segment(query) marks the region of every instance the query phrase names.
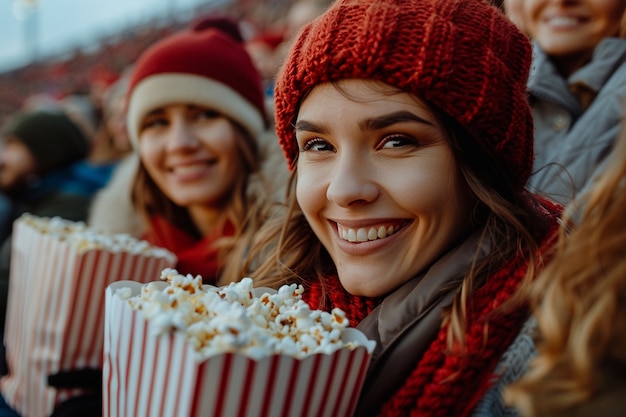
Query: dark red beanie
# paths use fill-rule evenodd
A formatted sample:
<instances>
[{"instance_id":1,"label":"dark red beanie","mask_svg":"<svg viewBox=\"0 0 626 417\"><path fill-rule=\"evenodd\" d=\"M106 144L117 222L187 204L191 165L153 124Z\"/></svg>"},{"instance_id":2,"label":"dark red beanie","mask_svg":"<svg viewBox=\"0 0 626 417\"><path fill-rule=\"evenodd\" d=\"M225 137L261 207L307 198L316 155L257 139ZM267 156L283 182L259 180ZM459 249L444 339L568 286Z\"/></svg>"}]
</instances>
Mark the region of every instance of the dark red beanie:
<instances>
[{"instance_id":1,"label":"dark red beanie","mask_svg":"<svg viewBox=\"0 0 626 417\"><path fill-rule=\"evenodd\" d=\"M142 118L152 110L165 105L175 103L192 103L208 107L223 114L239 123L255 138L268 126L261 78L245 48L236 22L225 17L213 17L196 22L192 27L169 36L152 45L141 55L134 67L129 84L127 122L131 141L136 144Z\"/></svg>"},{"instance_id":2,"label":"dark red beanie","mask_svg":"<svg viewBox=\"0 0 626 417\"><path fill-rule=\"evenodd\" d=\"M523 188L531 172L533 160L533 121L526 94L526 84L531 61L531 46L529 41L500 11L483 0L338 0L322 16L305 26L294 43L279 73L275 89L275 109L276 127L280 142L291 169L298 153L293 126L300 103L306 93L317 84L344 79L371 79L381 81L413 94L437 107L459 122L472 136L498 158L514 184Z\"/></svg>"}]
</instances>

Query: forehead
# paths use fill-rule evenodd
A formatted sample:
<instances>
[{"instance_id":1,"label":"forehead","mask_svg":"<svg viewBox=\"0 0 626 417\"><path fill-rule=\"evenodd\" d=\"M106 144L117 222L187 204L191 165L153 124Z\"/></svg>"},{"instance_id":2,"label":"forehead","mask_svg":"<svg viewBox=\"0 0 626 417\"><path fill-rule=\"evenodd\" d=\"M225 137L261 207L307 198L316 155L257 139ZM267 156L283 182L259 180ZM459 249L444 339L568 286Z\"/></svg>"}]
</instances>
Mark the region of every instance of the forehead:
<instances>
[{"instance_id":1,"label":"forehead","mask_svg":"<svg viewBox=\"0 0 626 417\"><path fill-rule=\"evenodd\" d=\"M315 86L304 96L297 115L318 111L323 114L326 107L320 107L318 103L325 103L331 105L335 103L345 103L349 107L354 106L348 102L361 105L361 109L385 107L390 109L396 107L411 107L418 111L426 113L434 117L434 113L429 105L418 97L388 84L379 81L356 79L347 79L338 81L323 83ZM335 113L338 118L343 115Z\"/></svg>"}]
</instances>

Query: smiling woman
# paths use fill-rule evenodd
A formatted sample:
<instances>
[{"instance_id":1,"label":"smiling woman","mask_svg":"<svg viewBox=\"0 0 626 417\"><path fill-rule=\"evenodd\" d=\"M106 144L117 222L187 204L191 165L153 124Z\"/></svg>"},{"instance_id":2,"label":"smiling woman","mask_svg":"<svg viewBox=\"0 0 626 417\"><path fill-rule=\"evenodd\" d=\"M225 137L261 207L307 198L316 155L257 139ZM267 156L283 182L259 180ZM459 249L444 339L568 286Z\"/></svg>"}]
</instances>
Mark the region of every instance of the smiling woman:
<instances>
[{"instance_id":1,"label":"smiling woman","mask_svg":"<svg viewBox=\"0 0 626 417\"><path fill-rule=\"evenodd\" d=\"M626 0L582 0L570 1L524 0L521 5L521 12L525 29L534 42L534 69L528 85L535 124L536 140L536 156L533 169L534 173L529 182L530 190L548 195L564 204L568 203L591 186L594 178L601 171L620 128L626 95Z\"/></svg>"},{"instance_id":2,"label":"smiling woman","mask_svg":"<svg viewBox=\"0 0 626 417\"><path fill-rule=\"evenodd\" d=\"M260 229L249 259L266 261L250 272L257 285L277 286L286 282L300 282L306 289L304 296L312 307L326 309L338 307L377 345L355 415L469 416L494 379L493 371L527 318L521 290L532 281L555 232L559 207L527 192L525 184L531 172L533 148L532 116L526 97L526 82L531 60L531 43L499 10L481 0L338 0L319 18L302 29L275 81L276 129L292 175L287 209Z\"/></svg>"},{"instance_id":3,"label":"smiling woman","mask_svg":"<svg viewBox=\"0 0 626 417\"><path fill-rule=\"evenodd\" d=\"M142 54L134 67L129 84L127 121L129 136L141 160L133 188L133 203L149 224L144 238L154 244L172 250L178 257L177 270L183 274L201 275L208 284L241 279L239 264L231 259L238 258L246 249L247 242L264 214L261 208L272 195L261 177L262 153L259 138L266 133L267 122L260 76L243 46L237 23L229 18L214 16L197 22L191 27L157 42Z\"/></svg>"},{"instance_id":4,"label":"smiling woman","mask_svg":"<svg viewBox=\"0 0 626 417\"><path fill-rule=\"evenodd\" d=\"M394 90L379 82L359 80L341 80L337 85L326 83L314 88L300 108L296 125L296 137L300 152L298 159L297 199L310 226L333 259L343 286L352 294L374 297L386 294L432 263L437 256L467 234L471 223L471 214L475 201L459 173L443 127L424 102L405 92ZM373 280L373 276L390 277L384 280ZM387 262L396 257L404 260L400 262ZM332 114L343 114L341 119L334 118ZM384 88L391 91L381 97ZM454 204L449 203L450 196L454 196ZM323 129L307 127L323 125Z\"/></svg>"}]
</instances>

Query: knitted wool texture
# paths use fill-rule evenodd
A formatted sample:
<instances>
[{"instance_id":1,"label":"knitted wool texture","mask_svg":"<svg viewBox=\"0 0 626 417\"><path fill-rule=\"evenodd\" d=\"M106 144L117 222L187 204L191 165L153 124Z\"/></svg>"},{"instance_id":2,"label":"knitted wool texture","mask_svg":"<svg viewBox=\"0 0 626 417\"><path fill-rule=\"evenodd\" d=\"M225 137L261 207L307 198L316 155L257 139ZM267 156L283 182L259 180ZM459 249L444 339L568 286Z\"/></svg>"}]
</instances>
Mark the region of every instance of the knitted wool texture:
<instances>
[{"instance_id":1,"label":"knitted wool texture","mask_svg":"<svg viewBox=\"0 0 626 417\"><path fill-rule=\"evenodd\" d=\"M155 43L144 52L136 63L129 81L127 122L129 135L132 143L136 146L143 117L154 109L170 104L196 104L217 111L242 125L255 138L264 131L267 125L263 88L260 75L244 47L242 37L236 22L224 17L212 17L196 21L190 29L185 29Z\"/></svg>"},{"instance_id":2,"label":"knitted wool texture","mask_svg":"<svg viewBox=\"0 0 626 417\"><path fill-rule=\"evenodd\" d=\"M526 83L531 61L531 47L528 39L498 10L483 0L389 0L381 1L339 0L323 15L303 28L278 75L275 91L275 114L277 135L291 169L294 165L298 152L293 126L301 100L310 89L321 83L346 79L369 79L381 81L415 95L456 119L485 150L495 155L513 184L524 187L531 172L533 159L533 126L531 113L526 97Z\"/></svg>"}]
</instances>

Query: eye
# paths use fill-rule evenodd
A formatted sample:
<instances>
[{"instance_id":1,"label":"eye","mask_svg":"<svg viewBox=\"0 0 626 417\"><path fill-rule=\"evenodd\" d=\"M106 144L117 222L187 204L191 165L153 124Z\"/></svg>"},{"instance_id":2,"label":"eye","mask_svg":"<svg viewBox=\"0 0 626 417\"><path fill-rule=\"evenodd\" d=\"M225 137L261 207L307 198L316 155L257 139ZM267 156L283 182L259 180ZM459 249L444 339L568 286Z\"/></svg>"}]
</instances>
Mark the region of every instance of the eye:
<instances>
[{"instance_id":1,"label":"eye","mask_svg":"<svg viewBox=\"0 0 626 417\"><path fill-rule=\"evenodd\" d=\"M321 138L318 137L308 140L301 146L300 151L301 153L310 151L315 152L330 151L334 151L334 148L328 142Z\"/></svg>"},{"instance_id":2,"label":"eye","mask_svg":"<svg viewBox=\"0 0 626 417\"><path fill-rule=\"evenodd\" d=\"M376 149L386 149L397 148L409 145L417 146L418 142L413 138L409 136L401 134L396 134L392 135L385 136Z\"/></svg>"},{"instance_id":3,"label":"eye","mask_svg":"<svg viewBox=\"0 0 626 417\"><path fill-rule=\"evenodd\" d=\"M143 121L140 126L140 132L143 132L144 130L153 129L160 127L167 126L169 122L167 118L163 116L159 115L148 115Z\"/></svg>"},{"instance_id":4,"label":"eye","mask_svg":"<svg viewBox=\"0 0 626 417\"><path fill-rule=\"evenodd\" d=\"M216 111L208 109L199 109L197 115L195 116L199 119L214 119L222 116L221 115L221 114Z\"/></svg>"}]
</instances>

